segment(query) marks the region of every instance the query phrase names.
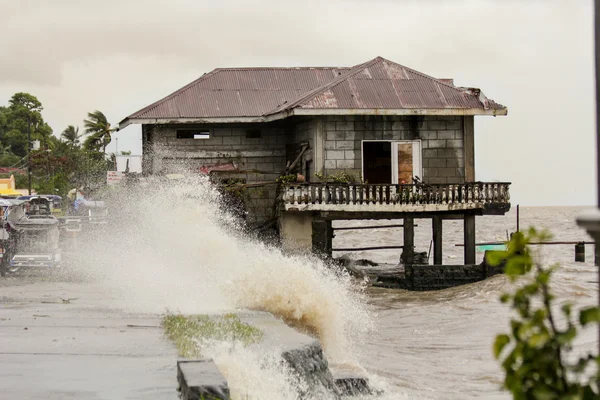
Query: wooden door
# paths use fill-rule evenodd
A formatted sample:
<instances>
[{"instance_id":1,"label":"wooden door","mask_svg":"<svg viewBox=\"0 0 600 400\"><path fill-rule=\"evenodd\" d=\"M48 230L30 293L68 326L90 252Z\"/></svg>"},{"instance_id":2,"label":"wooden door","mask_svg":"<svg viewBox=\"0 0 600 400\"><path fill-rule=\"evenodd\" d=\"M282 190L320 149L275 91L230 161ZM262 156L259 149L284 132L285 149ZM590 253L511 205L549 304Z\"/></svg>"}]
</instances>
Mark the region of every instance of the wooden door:
<instances>
[{"instance_id":1,"label":"wooden door","mask_svg":"<svg viewBox=\"0 0 600 400\"><path fill-rule=\"evenodd\" d=\"M399 141L392 143L392 179L395 184L413 184L413 177L416 176L422 179L422 170L421 141Z\"/></svg>"}]
</instances>

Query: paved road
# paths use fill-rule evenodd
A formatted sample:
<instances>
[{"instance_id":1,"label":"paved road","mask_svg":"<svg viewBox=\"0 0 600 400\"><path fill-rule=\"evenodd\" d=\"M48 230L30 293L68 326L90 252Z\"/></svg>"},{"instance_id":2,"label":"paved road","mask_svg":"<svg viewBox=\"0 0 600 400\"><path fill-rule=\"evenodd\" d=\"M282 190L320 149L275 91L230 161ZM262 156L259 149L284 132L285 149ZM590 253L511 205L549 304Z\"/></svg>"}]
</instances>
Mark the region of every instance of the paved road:
<instances>
[{"instance_id":1,"label":"paved road","mask_svg":"<svg viewBox=\"0 0 600 400\"><path fill-rule=\"evenodd\" d=\"M29 274L0 279L0 399L116 399L176 399L176 350L163 338L158 315L144 315L127 313L121 310L117 301L103 288L93 283L69 282L64 277L43 275L31 272Z\"/></svg>"}]
</instances>

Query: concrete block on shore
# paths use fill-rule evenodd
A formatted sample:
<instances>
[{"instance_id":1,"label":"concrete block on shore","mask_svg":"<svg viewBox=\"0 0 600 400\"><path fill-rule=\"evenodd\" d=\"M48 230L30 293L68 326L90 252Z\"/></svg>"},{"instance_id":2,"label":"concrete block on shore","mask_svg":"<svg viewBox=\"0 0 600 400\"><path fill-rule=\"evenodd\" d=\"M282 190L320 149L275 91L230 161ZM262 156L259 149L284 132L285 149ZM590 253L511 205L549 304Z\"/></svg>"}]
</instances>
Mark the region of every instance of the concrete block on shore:
<instances>
[{"instance_id":1,"label":"concrete block on shore","mask_svg":"<svg viewBox=\"0 0 600 400\"><path fill-rule=\"evenodd\" d=\"M372 393L366 377L351 373L337 371L334 377L319 342L313 338L288 326L280 319L267 312L246 312L239 314L240 320L261 330L264 335L261 341L250 345L249 348L254 348L258 354L269 354L275 352L281 357L281 361L299 378L304 382L303 389L299 388L299 399L314 399L323 398L338 400L343 396L352 396ZM230 393L226 380L212 360L200 360L196 361L179 361L177 367L178 378L182 400L198 400L202 399L229 400Z\"/></svg>"},{"instance_id":2,"label":"concrete block on shore","mask_svg":"<svg viewBox=\"0 0 600 400\"><path fill-rule=\"evenodd\" d=\"M334 375L334 379L335 385L337 390L340 395L345 397L350 396L357 396L370 395L374 393L369 386L368 378L364 377L350 376L342 376Z\"/></svg>"},{"instance_id":3,"label":"concrete block on shore","mask_svg":"<svg viewBox=\"0 0 600 400\"><path fill-rule=\"evenodd\" d=\"M225 379L215 364L212 360L187 360L177 362L177 376L182 400L199 400L203 399L220 400L229 400L229 389Z\"/></svg>"}]
</instances>

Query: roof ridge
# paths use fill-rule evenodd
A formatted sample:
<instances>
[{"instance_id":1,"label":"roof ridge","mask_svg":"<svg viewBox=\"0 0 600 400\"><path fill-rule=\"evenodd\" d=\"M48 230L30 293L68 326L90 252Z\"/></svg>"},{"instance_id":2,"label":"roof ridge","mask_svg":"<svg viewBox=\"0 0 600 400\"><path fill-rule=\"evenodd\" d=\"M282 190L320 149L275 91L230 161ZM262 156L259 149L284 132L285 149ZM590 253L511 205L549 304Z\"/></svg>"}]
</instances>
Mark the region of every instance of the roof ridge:
<instances>
[{"instance_id":1,"label":"roof ridge","mask_svg":"<svg viewBox=\"0 0 600 400\"><path fill-rule=\"evenodd\" d=\"M308 92L300 97L296 100L291 103L287 104L286 108L292 108L298 105L302 102L328 89L357 74L369 66L379 61L383 60L383 58L378 56L373 59L368 61L361 64L356 65L350 68L350 69L333 80ZM262 115L269 115L278 112L283 105L283 104L270 111Z\"/></svg>"},{"instance_id":2,"label":"roof ridge","mask_svg":"<svg viewBox=\"0 0 600 400\"><path fill-rule=\"evenodd\" d=\"M209 72L202 75L198 78L168 95L139 110L133 113L125 119L131 118L148 111L178 95L186 91L199 82L212 76L219 72L220 72L221 68L216 68Z\"/></svg>"},{"instance_id":3,"label":"roof ridge","mask_svg":"<svg viewBox=\"0 0 600 400\"><path fill-rule=\"evenodd\" d=\"M333 66L309 66L305 67L231 67L217 68L220 70L240 70L244 71L249 70L286 70L309 69L350 69L353 67Z\"/></svg>"}]
</instances>

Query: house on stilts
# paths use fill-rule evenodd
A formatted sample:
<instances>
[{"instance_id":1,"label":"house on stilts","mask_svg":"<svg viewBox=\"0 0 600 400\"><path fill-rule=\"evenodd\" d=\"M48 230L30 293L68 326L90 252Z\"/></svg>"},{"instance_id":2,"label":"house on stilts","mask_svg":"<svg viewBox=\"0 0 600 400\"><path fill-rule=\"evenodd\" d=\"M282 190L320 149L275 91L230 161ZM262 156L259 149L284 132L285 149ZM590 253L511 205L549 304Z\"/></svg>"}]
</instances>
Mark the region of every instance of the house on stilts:
<instances>
[{"instance_id":1,"label":"house on stilts","mask_svg":"<svg viewBox=\"0 0 600 400\"><path fill-rule=\"evenodd\" d=\"M510 209L509 182L476 182L474 144L474 116L507 116L507 108L486 97L480 89L456 86L451 79L439 79L379 57L353 67L277 68L217 68L162 99L130 115L119 123L120 129L132 124L142 124L143 174L162 174L183 168L191 172L222 171L223 179L236 179L249 187L246 202L249 221L257 224L278 217L282 243L287 249L315 251L331 255L332 220L367 219L404 219L403 255L406 266L412 264L414 255L414 219L433 219L433 264L442 265L442 235L443 219L460 219L464 221L464 264L475 264L475 216L504 214ZM304 178L301 183L289 178L298 174Z\"/></svg>"}]
</instances>

